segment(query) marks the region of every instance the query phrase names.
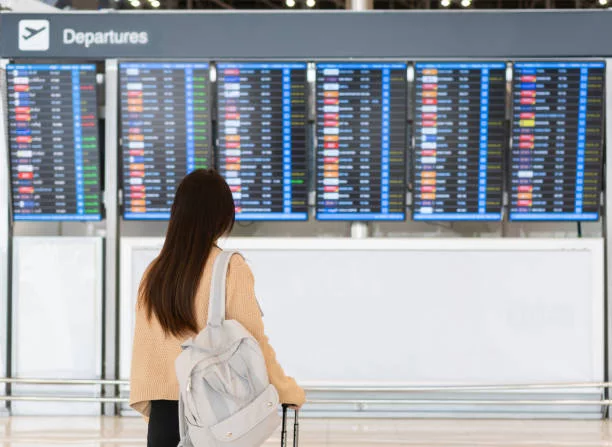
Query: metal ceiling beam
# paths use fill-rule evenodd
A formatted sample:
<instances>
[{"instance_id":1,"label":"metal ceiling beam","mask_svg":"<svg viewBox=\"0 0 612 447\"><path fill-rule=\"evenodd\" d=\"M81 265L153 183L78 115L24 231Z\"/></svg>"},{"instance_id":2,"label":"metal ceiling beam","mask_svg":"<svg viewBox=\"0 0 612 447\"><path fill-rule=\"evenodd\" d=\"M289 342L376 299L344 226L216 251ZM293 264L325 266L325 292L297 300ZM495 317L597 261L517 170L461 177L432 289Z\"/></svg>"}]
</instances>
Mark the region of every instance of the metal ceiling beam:
<instances>
[{"instance_id":1,"label":"metal ceiling beam","mask_svg":"<svg viewBox=\"0 0 612 447\"><path fill-rule=\"evenodd\" d=\"M228 3L222 0L208 0L212 3L222 8L223 9L235 9L233 6ZM208 5L202 0L198 0L198 4L197 6L203 9L208 9L207 7ZM194 0L187 0L189 6L189 3L193 4ZM193 9L193 5L191 8L187 7L189 8L187 9Z\"/></svg>"},{"instance_id":2,"label":"metal ceiling beam","mask_svg":"<svg viewBox=\"0 0 612 447\"><path fill-rule=\"evenodd\" d=\"M227 3L222 0L210 0L211 2L224 9L235 9L234 7Z\"/></svg>"},{"instance_id":3,"label":"metal ceiling beam","mask_svg":"<svg viewBox=\"0 0 612 447\"><path fill-rule=\"evenodd\" d=\"M269 7L273 9L278 9L282 8L282 4L276 4L269 0L260 0L261 2L262 3Z\"/></svg>"}]
</instances>

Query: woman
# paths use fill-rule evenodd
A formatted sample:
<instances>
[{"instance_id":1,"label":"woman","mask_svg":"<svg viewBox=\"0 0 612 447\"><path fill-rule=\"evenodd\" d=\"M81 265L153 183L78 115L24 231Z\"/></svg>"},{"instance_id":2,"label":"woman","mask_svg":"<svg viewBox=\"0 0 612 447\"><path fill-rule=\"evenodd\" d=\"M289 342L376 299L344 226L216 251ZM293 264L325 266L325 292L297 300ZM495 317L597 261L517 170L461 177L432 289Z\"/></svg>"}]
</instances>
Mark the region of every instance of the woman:
<instances>
[{"instance_id":1,"label":"woman","mask_svg":"<svg viewBox=\"0 0 612 447\"><path fill-rule=\"evenodd\" d=\"M216 244L217 240L231 231L235 218L234 202L229 187L221 176L214 171L198 170L188 175L180 184L173 203L165 242L160 254L148 267L139 288L132 363L130 406L149 419L148 436L148 447L176 447L179 441L178 414L179 387L176 376L174 362L180 352L180 343L201 331L206 324L212 267L215 258L221 251ZM287 377L278 363L265 335L261 313L255 297L253 273L241 256L233 256L229 267L226 291L226 316L239 322L257 339L265 357L270 381L276 388L283 403L301 406L305 400L304 392L291 377Z\"/></svg>"}]
</instances>

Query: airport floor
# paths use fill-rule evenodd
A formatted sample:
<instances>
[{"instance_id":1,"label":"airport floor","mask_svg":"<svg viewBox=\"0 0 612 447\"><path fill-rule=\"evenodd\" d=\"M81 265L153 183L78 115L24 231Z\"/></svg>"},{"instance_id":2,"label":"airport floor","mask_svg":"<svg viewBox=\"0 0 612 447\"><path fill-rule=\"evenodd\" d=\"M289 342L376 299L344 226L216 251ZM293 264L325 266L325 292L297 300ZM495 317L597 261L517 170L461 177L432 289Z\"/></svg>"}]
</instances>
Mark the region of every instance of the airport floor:
<instances>
[{"instance_id":1,"label":"airport floor","mask_svg":"<svg viewBox=\"0 0 612 447\"><path fill-rule=\"evenodd\" d=\"M347 447L351 446L384 447L408 446L419 447L612 447L612 426L609 422L595 421L526 421L518 420L504 421L470 420L303 420L302 425L300 447ZM0 418L0 447L52 447L59 446L82 447L115 447L144 446L145 423L137 418L37 417L16 417L12 418ZM281 445L277 435L267 443L265 447Z\"/></svg>"}]
</instances>

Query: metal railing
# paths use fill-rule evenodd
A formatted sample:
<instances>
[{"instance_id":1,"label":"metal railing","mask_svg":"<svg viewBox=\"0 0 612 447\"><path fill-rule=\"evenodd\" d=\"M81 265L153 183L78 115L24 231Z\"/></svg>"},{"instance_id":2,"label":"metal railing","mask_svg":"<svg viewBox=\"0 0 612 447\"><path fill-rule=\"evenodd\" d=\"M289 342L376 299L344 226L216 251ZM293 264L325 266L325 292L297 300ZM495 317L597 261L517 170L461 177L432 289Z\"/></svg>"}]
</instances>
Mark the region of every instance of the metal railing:
<instances>
[{"instance_id":1,"label":"metal railing","mask_svg":"<svg viewBox=\"0 0 612 447\"><path fill-rule=\"evenodd\" d=\"M596 406L608 407L612 404L612 400L604 398L603 390L612 387L612 382L574 382L570 383L479 385L445 385L423 386L321 386L305 387L309 397L308 402L313 404L374 405L480 405L484 406L507 405L544 406L548 405L567 406ZM334 393L339 394L373 393L386 394L449 393L465 394L503 392L512 397L512 392L523 393L530 391L574 391L578 392L591 389L601 391L601 399L552 399L545 396L541 399L490 399L476 399L472 397L465 399L444 397L424 399L420 398L362 398L318 398L312 394ZM129 386L129 380L82 379L46 379L24 378L0 378L0 384L18 385L67 386ZM43 395L0 395L0 401L69 402L110 403L128 403L128 398L117 396L65 396Z\"/></svg>"}]
</instances>

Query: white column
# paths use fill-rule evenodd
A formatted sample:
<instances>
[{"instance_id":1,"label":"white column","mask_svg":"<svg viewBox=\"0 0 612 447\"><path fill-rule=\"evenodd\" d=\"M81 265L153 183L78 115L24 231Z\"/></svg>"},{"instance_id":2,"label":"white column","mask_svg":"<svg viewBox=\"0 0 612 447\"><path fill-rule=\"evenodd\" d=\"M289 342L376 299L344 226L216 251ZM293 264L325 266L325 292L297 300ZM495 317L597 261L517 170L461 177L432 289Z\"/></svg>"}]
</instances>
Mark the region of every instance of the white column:
<instances>
[{"instance_id":1,"label":"white column","mask_svg":"<svg viewBox=\"0 0 612 447\"><path fill-rule=\"evenodd\" d=\"M363 11L370 10L374 9L373 4L373 0L347 0L346 3L346 9L348 10L359 11Z\"/></svg>"},{"instance_id":2,"label":"white column","mask_svg":"<svg viewBox=\"0 0 612 447\"><path fill-rule=\"evenodd\" d=\"M105 379L117 379L117 351L116 347L118 336L117 324L118 300L118 249L119 245L118 196L118 90L118 60L107 60L105 74L106 95L105 102L105 181L104 202L106 213L105 255L105 273L104 277L105 291L104 301L105 305L105 314L104 337L105 341L103 374ZM104 404L104 415L117 415L118 406L114 404ZM118 387L114 386L105 386L105 395L114 397Z\"/></svg>"}]
</instances>

